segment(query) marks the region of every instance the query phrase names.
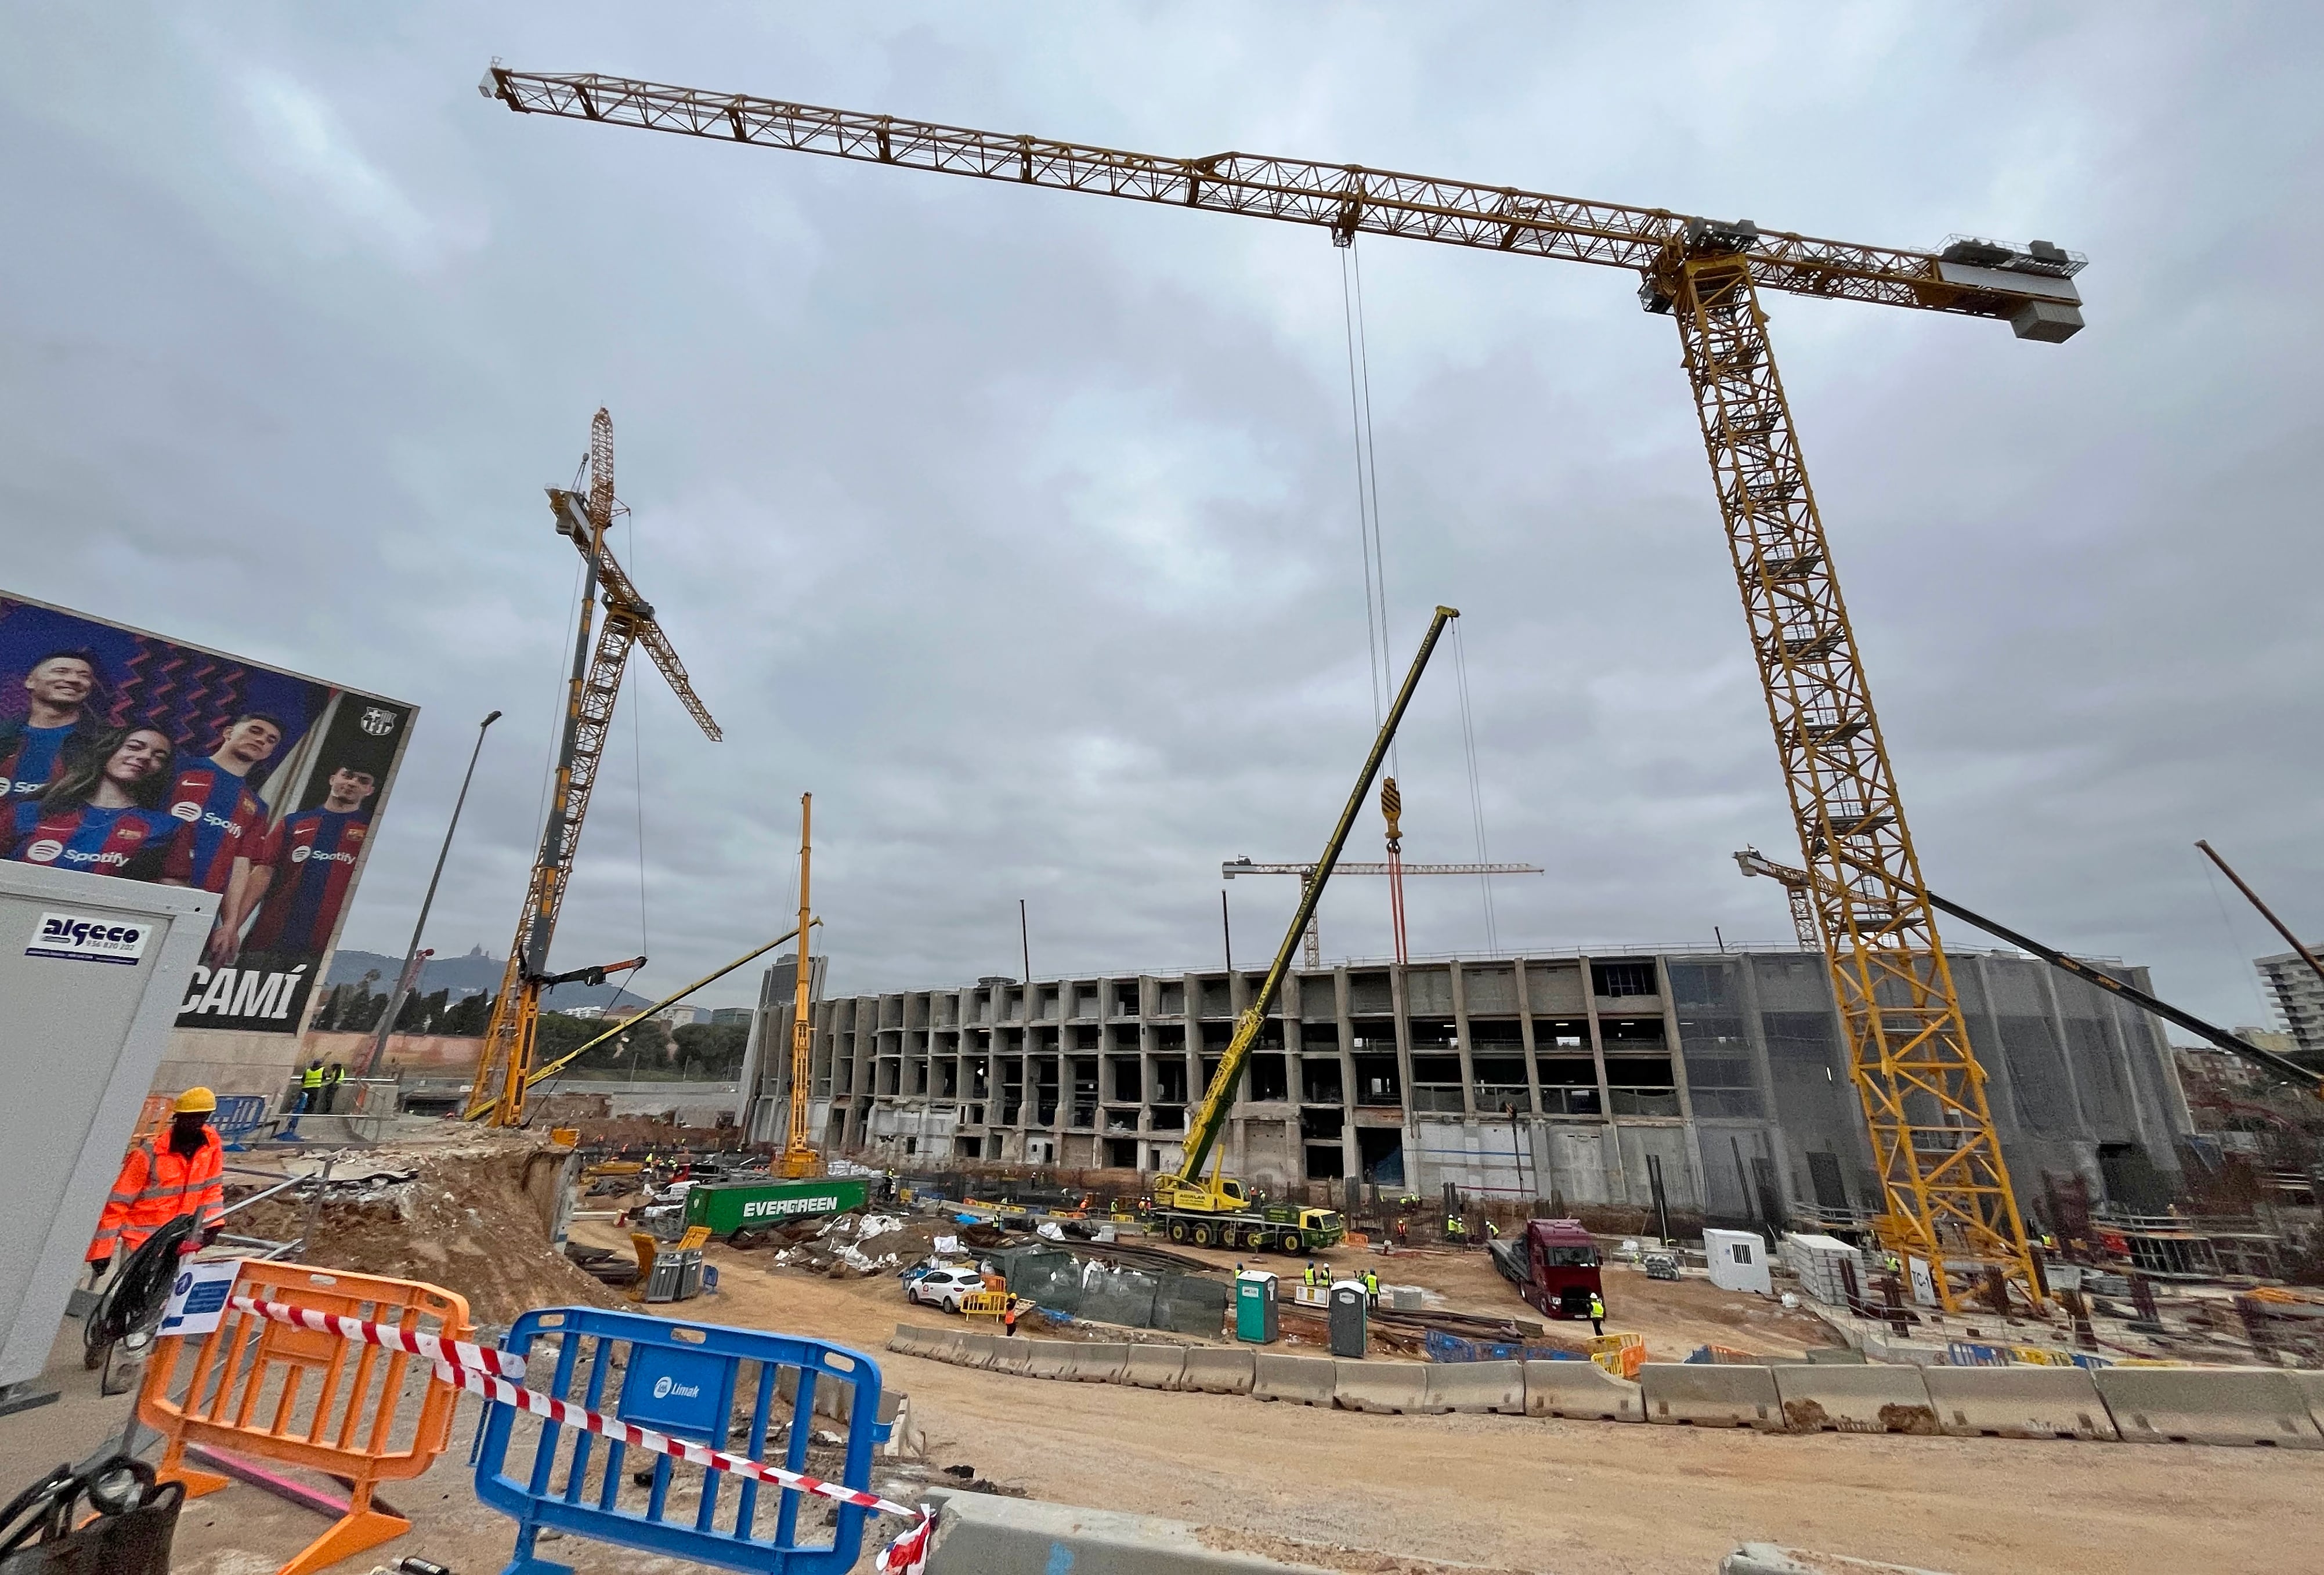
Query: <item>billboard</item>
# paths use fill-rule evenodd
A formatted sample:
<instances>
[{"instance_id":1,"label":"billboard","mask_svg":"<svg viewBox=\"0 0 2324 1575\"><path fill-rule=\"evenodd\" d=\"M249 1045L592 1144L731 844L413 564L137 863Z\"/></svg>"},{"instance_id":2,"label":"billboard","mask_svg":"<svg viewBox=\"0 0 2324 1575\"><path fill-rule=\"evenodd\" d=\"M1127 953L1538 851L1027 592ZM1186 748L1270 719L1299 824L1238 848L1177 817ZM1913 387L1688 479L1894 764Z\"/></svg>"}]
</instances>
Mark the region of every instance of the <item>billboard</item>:
<instances>
[{"instance_id":1,"label":"billboard","mask_svg":"<svg viewBox=\"0 0 2324 1575\"><path fill-rule=\"evenodd\" d=\"M0 858L111 877L198 887L220 894L218 916L177 1019L178 1027L296 1034L347 908L417 708L0 592Z\"/></svg>"}]
</instances>

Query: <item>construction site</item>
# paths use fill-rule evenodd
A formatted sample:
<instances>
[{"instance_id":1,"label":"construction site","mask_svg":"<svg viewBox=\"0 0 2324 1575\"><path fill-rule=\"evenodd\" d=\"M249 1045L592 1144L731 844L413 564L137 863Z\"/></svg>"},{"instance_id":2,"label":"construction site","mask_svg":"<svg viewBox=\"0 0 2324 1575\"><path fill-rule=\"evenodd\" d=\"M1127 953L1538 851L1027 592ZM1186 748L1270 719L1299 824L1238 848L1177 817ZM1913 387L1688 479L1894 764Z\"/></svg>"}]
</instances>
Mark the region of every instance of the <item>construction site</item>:
<instances>
[{"instance_id":1,"label":"construction site","mask_svg":"<svg viewBox=\"0 0 2324 1575\"><path fill-rule=\"evenodd\" d=\"M1291 226L1339 252L1370 693L1333 716L1328 771L1284 770L1305 845L1219 860L1218 962L1160 970L1093 954L1038 973L1025 900L1004 939L1018 972L943 983L923 931L953 924L938 889L891 934L851 917L869 860L849 798L739 771L750 831L687 844L688 870L742 864L779 901L648 937L647 786L673 753L804 724L724 675L721 634L658 587L680 574L616 484L613 401L596 407L578 467L491 511L547 584L570 575L549 755L478 785L495 708L464 736L449 814L391 870L397 954L354 953L345 924L420 707L27 597L0 596L4 789L0 898L32 940L0 962L0 1028L17 1083L0 1403L1 1570L202 1575L557 1575L699 1570L957 1575L1558 1572L1908 1575L2305 1568L2324 1453L2324 956L2301 938L2302 873L2195 843L2222 909L2272 937L2255 966L2282 1027L2216 1023L2155 963L2092 953L1966 907L1925 876L1859 643L1898 588L1845 602L1768 325L1849 302L2017 341L2029 364L2107 332L2081 282L2107 264L2043 238L1886 246L1721 216L1277 155L1174 156L494 60L462 108L512 160L690 138L778 180L812 152L820 180L909 182L973 207L979 182ZM1667 319L1713 487L1695 523L1722 536L1743 618L1732 689L1766 714L1790 824L1700 871L1706 912L1743 882L1780 943L1673 914L1688 944L1519 940L1491 886L1546 872L1492 856L1462 610L1388 598L1357 252L1411 244L1618 271L1622 309ZM472 791L501 836L493 948L439 958L430 919ZM1475 859L1423 862L1416 779L1466 773ZM1480 882L1485 944L1438 951L1445 907L1405 889L1428 876ZM601 787L636 798L634 930L613 879ZM1323 939L1360 901L1390 954L1334 957ZM1275 824L1231 800L1203 806L1202 834ZM943 791L966 802L1001 793L964 754ZM1178 883L1211 917L1210 854ZM671 463L663 425L623 465ZM965 209L929 198L927 245Z\"/></svg>"}]
</instances>

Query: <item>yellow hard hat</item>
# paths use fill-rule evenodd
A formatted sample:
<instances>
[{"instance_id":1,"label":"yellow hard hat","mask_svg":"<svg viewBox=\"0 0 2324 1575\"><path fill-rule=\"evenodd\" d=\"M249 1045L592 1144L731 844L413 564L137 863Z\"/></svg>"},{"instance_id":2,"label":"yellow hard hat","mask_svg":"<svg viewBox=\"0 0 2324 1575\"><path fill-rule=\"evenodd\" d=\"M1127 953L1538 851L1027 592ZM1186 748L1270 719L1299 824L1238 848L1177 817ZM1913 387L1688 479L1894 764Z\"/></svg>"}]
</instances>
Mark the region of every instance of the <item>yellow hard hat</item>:
<instances>
[{"instance_id":1,"label":"yellow hard hat","mask_svg":"<svg viewBox=\"0 0 2324 1575\"><path fill-rule=\"evenodd\" d=\"M178 1096L173 1106L175 1113L214 1112L217 1107L217 1098L212 1091L207 1087L196 1086L187 1090Z\"/></svg>"}]
</instances>

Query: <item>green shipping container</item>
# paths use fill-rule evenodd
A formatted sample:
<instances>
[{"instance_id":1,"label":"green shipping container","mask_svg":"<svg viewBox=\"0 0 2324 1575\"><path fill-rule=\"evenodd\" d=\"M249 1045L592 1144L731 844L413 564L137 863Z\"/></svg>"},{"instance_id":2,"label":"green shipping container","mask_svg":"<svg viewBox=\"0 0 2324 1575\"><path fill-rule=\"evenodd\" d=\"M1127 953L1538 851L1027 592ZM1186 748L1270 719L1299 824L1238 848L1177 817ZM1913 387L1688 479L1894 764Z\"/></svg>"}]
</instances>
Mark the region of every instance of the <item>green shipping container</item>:
<instances>
[{"instance_id":1,"label":"green shipping container","mask_svg":"<svg viewBox=\"0 0 2324 1575\"><path fill-rule=\"evenodd\" d=\"M706 1226L715 1237L724 1238L739 1229L763 1228L799 1218L835 1214L863 1205L868 1200L869 1182L865 1177L790 1180L731 1181L696 1184L687 1193L685 1220L688 1226Z\"/></svg>"}]
</instances>

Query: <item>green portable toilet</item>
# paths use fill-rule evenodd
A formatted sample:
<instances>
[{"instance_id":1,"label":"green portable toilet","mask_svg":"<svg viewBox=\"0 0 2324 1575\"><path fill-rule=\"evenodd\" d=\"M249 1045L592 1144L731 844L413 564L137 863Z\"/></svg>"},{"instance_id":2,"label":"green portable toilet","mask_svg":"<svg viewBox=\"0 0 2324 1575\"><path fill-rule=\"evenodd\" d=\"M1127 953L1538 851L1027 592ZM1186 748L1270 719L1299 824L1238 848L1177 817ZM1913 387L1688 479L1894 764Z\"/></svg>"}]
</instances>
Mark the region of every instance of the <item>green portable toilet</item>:
<instances>
[{"instance_id":1,"label":"green portable toilet","mask_svg":"<svg viewBox=\"0 0 2324 1575\"><path fill-rule=\"evenodd\" d=\"M1276 1275L1265 1272L1247 1271L1238 1275L1235 1285L1236 1340L1257 1344L1275 1343L1280 1337Z\"/></svg>"}]
</instances>

